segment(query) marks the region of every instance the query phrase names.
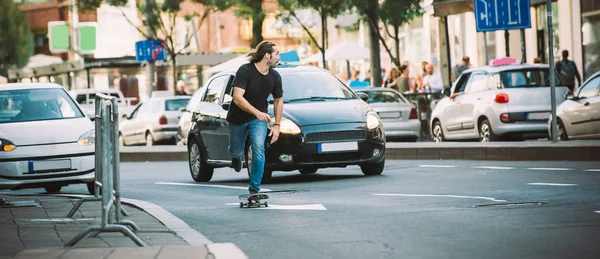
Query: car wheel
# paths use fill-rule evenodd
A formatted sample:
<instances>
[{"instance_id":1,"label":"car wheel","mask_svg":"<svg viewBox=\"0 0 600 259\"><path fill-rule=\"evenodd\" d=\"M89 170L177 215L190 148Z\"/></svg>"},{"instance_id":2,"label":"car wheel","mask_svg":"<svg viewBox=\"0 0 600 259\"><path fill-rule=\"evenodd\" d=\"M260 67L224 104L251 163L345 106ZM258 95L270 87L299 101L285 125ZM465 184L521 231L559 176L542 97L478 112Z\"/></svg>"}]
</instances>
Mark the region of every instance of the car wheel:
<instances>
[{"instance_id":1,"label":"car wheel","mask_svg":"<svg viewBox=\"0 0 600 259\"><path fill-rule=\"evenodd\" d=\"M95 182L91 182L86 184L87 185L87 189L89 194L94 195L95 193ZM101 192L98 194L101 194L102 190L100 188L99 192Z\"/></svg>"},{"instance_id":2,"label":"car wheel","mask_svg":"<svg viewBox=\"0 0 600 259\"><path fill-rule=\"evenodd\" d=\"M479 133L480 139L479 137L480 142L485 142L496 141L498 140L498 136L496 136L492 129L490 122L486 119L481 122L481 123L479 127Z\"/></svg>"},{"instance_id":3,"label":"car wheel","mask_svg":"<svg viewBox=\"0 0 600 259\"><path fill-rule=\"evenodd\" d=\"M370 176L377 175L381 175L384 169L385 163L385 157L381 162L375 163L367 163L360 165L361 171L362 171L364 175Z\"/></svg>"},{"instance_id":4,"label":"car wheel","mask_svg":"<svg viewBox=\"0 0 600 259\"><path fill-rule=\"evenodd\" d=\"M153 146L154 142L153 138L150 132L147 132L145 136L146 142L145 141L147 147L148 146Z\"/></svg>"},{"instance_id":5,"label":"car wheel","mask_svg":"<svg viewBox=\"0 0 600 259\"><path fill-rule=\"evenodd\" d=\"M432 138L434 142L445 142L446 140L443 133L442 127L440 121L436 121L433 126L432 134Z\"/></svg>"},{"instance_id":6,"label":"car wheel","mask_svg":"<svg viewBox=\"0 0 600 259\"><path fill-rule=\"evenodd\" d=\"M565 127L562 121L560 120L561 119L557 120L557 128L558 128L557 132L557 136L559 141L564 141L568 140L568 135Z\"/></svg>"},{"instance_id":7,"label":"car wheel","mask_svg":"<svg viewBox=\"0 0 600 259\"><path fill-rule=\"evenodd\" d=\"M250 143L246 143L244 158L247 164L247 168L246 166L248 177L251 178L252 158L252 150L250 146ZM272 177L272 170L266 168L266 164L265 167L263 171L263 176L260 184L265 183L266 183L270 181Z\"/></svg>"},{"instance_id":8,"label":"car wheel","mask_svg":"<svg viewBox=\"0 0 600 259\"><path fill-rule=\"evenodd\" d=\"M210 181L212 177L215 169L211 167L204 161L200 147L196 140L191 140L189 147L188 145L189 165L190 173L192 178L197 182L206 182Z\"/></svg>"},{"instance_id":9,"label":"car wheel","mask_svg":"<svg viewBox=\"0 0 600 259\"><path fill-rule=\"evenodd\" d=\"M119 135L119 145L122 146L126 146L126 144L123 136L120 132Z\"/></svg>"},{"instance_id":10,"label":"car wheel","mask_svg":"<svg viewBox=\"0 0 600 259\"><path fill-rule=\"evenodd\" d=\"M318 168L301 168L303 169L299 169L299 172L304 175L309 174L313 174L317 172Z\"/></svg>"},{"instance_id":11,"label":"car wheel","mask_svg":"<svg viewBox=\"0 0 600 259\"><path fill-rule=\"evenodd\" d=\"M60 191L62 188L62 186L47 186L43 188L45 189L47 193L56 193L60 192Z\"/></svg>"}]
</instances>

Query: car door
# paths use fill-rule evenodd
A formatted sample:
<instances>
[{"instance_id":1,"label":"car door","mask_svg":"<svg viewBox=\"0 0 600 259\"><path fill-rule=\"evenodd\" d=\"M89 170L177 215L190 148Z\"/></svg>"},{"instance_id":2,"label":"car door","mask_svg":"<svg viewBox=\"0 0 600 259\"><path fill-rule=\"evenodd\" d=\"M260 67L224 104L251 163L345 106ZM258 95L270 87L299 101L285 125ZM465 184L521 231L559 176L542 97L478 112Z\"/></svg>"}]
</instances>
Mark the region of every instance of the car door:
<instances>
[{"instance_id":1,"label":"car door","mask_svg":"<svg viewBox=\"0 0 600 259\"><path fill-rule=\"evenodd\" d=\"M220 152L220 159L225 160L231 160L231 156L228 151L229 141L229 136L228 123L226 118L228 111L222 108L222 104L228 102L233 102L233 86L232 86L234 75L229 75L226 81L227 82L222 94L220 105L221 109L219 113L220 114L219 125L215 133L217 139Z\"/></svg>"},{"instance_id":2,"label":"car door","mask_svg":"<svg viewBox=\"0 0 600 259\"><path fill-rule=\"evenodd\" d=\"M147 100L144 105L140 108L138 113L135 117L131 119L132 125L132 133L135 143L145 143L146 131L149 127L150 121L150 117L152 113L155 102L154 100Z\"/></svg>"},{"instance_id":3,"label":"car door","mask_svg":"<svg viewBox=\"0 0 600 259\"><path fill-rule=\"evenodd\" d=\"M128 117L120 122L121 126L120 125L121 132L127 144L132 144L136 143L134 131L135 127L134 126L134 119L138 116L140 109L145 103L139 103Z\"/></svg>"},{"instance_id":4,"label":"car door","mask_svg":"<svg viewBox=\"0 0 600 259\"><path fill-rule=\"evenodd\" d=\"M460 119L462 127L462 133L466 134L470 133L478 135L478 127L477 123L478 117L477 110L482 110L480 107L486 104L487 99L485 95L488 84L488 74L482 71L472 73L467 84L464 96L461 99L459 104L461 115Z\"/></svg>"},{"instance_id":5,"label":"car door","mask_svg":"<svg viewBox=\"0 0 600 259\"><path fill-rule=\"evenodd\" d=\"M221 125L223 110L220 99L226 84L230 76L225 74L219 75L212 79L207 86L207 89L198 108L198 110L194 112L195 118L193 118L198 136L201 140L207 152L208 159L217 160L221 158L216 132L222 127L226 127L226 125Z\"/></svg>"},{"instance_id":6,"label":"car door","mask_svg":"<svg viewBox=\"0 0 600 259\"><path fill-rule=\"evenodd\" d=\"M452 94L457 93L461 94L453 99L450 99L448 104L445 108L440 119L442 125L450 133L447 135L451 135L462 129L461 107L460 104L466 99L466 95L465 91L467 84L468 80L472 73L463 73L459 78L451 93Z\"/></svg>"},{"instance_id":7,"label":"car door","mask_svg":"<svg viewBox=\"0 0 600 259\"><path fill-rule=\"evenodd\" d=\"M571 124L567 129L568 135L579 136L584 136L596 134L600 134L600 98L598 94L600 90L600 76L599 76L587 81L579 90L576 95L576 101L578 105L565 111L565 116L567 116Z\"/></svg>"}]
</instances>

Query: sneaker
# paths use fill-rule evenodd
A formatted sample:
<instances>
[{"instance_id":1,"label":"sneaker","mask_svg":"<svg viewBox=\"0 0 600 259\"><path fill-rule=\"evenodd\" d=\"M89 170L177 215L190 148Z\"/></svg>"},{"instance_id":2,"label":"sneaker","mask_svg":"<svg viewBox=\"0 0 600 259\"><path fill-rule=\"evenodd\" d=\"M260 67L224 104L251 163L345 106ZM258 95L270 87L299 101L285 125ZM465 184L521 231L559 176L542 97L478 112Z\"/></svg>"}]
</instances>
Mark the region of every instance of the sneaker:
<instances>
[{"instance_id":1,"label":"sneaker","mask_svg":"<svg viewBox=\"0 0 600 259\"><path fill-rule=\"evenodd\" d=\"M236 172L240 172L242 168L242 162L241 158L232 158L232 162L233 168Z\"/></svg>"},{"instance_id":2,"label":"sneaker","mask_svg":"<svg viewBox=\"0 0 600 259\"><path fill-rule=\"evenodd\" d=\"M250 195L254 195L260 193L256 190L252 189L249 190Z\"/></svg>"}]
</instances>

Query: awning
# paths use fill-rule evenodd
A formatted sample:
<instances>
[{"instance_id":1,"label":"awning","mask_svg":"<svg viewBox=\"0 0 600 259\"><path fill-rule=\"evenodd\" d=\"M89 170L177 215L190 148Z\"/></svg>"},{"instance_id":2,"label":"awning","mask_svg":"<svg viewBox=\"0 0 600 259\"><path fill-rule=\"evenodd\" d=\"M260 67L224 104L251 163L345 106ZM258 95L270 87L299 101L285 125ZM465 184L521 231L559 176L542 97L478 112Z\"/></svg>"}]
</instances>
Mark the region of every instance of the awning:
<instances>
[{"instance_id":1,"label":"awning","mask_svg":"<svg viewBox=\"0 0 600 259\"><path fill-rule=\"evenodd\" d=\"M472 12L474 9L472 0L434 0L432 4L433 5L434 13L433 15L439 17L459 14L467 12Z\"/></svg>"}]
</instances>

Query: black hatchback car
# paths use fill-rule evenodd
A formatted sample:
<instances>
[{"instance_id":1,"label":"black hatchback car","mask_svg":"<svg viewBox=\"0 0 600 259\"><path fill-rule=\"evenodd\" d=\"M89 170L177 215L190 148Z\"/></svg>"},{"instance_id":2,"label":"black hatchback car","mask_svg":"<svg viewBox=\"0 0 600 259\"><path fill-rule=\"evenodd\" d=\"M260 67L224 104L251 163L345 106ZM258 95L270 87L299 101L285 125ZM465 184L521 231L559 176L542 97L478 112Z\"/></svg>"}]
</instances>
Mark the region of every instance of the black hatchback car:
<instances>
[{"instance_id":1,"label":"black hatchback car","mask_svg":"<svg viewBox=\"0 0 600 259\"><path fill-rule=\"evenodd\" d=\"M274 171L287 171L298 170L303 174L314 174L319 168L334 167L345 167L349 165L359 165L364 175L379 175L383 172L385 161L385 135L379 116L361 99L369 96L360 97L329 72L315 66L292 64L284 64L275 68L282 76L284 95L283 117L280 127L280 136L277 142L269 145L270 140L267 136L265 153L266 159L263 180L269 179ZM189 167L193 179L198 182L208 182L212 177L214 168L223 167L231 167L231 157L228 151L229 142L227 112L232 100L232 83L236 71L225 71L212 76L208 82L190 101L191 119L188 140ZM244 158L252 157L247 143ZM273 106L269 105L269 114L273 117ZM251 168L245 163L245 168Z\"/></svg>"}]
</instances>

